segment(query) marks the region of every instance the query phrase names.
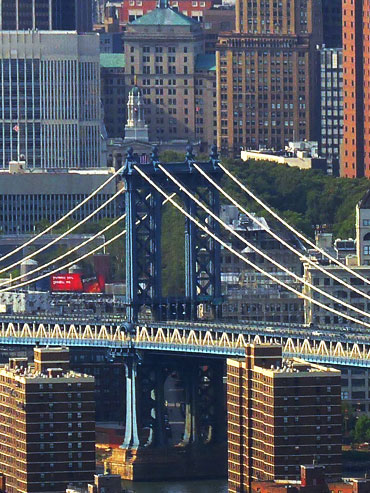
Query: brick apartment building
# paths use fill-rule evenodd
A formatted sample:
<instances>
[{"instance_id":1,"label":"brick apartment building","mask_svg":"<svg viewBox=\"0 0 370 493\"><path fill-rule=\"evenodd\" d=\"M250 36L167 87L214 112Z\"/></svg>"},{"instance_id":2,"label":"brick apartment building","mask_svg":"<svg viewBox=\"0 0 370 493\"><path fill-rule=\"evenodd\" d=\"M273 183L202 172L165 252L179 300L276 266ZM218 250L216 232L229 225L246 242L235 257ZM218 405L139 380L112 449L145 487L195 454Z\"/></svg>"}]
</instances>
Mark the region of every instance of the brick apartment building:
<instances>
[{"instance_id":1,"label":"brick apartment building","mask_svg":"<svg viewBox=\"0 0 370 493\"><path fill-rule=\"evenodd\" d=\"M216 53L217 87L217 129L218 147L224 153L239 154L241 146L254 149L261 147L273 148L277 150L283 149L289 141L309 139L316 137L319 101L315 47L322 42L322 13L317 2L310 0L284 0L278 3L272 0L260 0L256 1L236 0L236 28L234 32L220 34Z\"/></svg>"},{"instance_id":2,"label":"brick apartment building","mask_svg":"<svg viewBox=\"0 0 370 493\"><path fill-rule=\"evenodd\" d=\"M95 470L95 426L94 377L79 374L69 370L69 350L65 348L34 348L34 365L29 364L27 358L11 358L8 365L2 366L0 370L0 469L5 476L7 493L63 493L70 482L82 485L93 479Z\"/></svg>"},{"instance_id":3,"label":"brick apartment building","mask_svg":"<svg viewBox=\"0 0 370 493\"><path fill-rule=\"evenodd\" d=\"M340 371L309 363L299 359L283 360L281 346L263 344L246 346L246 359L227 359L228 458L229 493L251 492L252 481L281 480L298 480L300 476L300 464L312 464L314 459L323 467L329 480L341 477L341 440Z\"/></svg>"}]
</instances>

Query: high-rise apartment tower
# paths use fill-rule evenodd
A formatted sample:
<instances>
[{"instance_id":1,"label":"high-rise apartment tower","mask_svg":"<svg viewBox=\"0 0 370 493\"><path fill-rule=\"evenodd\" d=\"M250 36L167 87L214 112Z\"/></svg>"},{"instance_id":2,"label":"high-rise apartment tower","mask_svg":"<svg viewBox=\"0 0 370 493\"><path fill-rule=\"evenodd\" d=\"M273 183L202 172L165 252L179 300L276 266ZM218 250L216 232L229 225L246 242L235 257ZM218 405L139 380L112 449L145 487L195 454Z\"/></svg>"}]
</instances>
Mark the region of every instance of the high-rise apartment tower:
<instances>
[{"instance_id":1,"label":"high-rise apartment tower","mask_svg":"<svg viewBox=\"0 0 370 493\"><path fill-rule=\"evenodd\" d=\"M94 377L79 374L69 370L69 350L65 348L36 348L34 352L34 365L29 365L26 358L11 358L9 364L0 368L0 468L6 478L6 493L63 493L70 482L82 485L93 479L95 468L95 414Z\"/></svg>"},{"instance_id":2,"label":"high-rise apartment tower","mask_svg":"<svg viewBox=\"0 0 370 493\"><path fill-rule=\"evenodd\" d=\"M314 137L316 131L314 123L318 115L317 73L315 47L322 39L322 13L319 3L314 0L283 0L279 2L272 0L236 0L236 28L234 32L221 34L216 50L217 88L218 147L224 152L237 154L242 146L249 148L267 147L282 150L289 141L308 139Z\"/></svg>"},{"instance_id":3,"label":"high-rise apartment tower","mask_svg":"<svg viewBox=\"0 0 370 493\"><path fill-rule=\"evenodd\" d=\"M340 371L309 363L299 359L283 360L281 346L263 344L246 346L246 359L227 359L228 458L229 493L251 492L251 481L280 479L299 480L301 464L312 464L313 460L325 467L325 472L328 478L338 478L341 472L341 442Z\"/></svg>"}]
</instances>

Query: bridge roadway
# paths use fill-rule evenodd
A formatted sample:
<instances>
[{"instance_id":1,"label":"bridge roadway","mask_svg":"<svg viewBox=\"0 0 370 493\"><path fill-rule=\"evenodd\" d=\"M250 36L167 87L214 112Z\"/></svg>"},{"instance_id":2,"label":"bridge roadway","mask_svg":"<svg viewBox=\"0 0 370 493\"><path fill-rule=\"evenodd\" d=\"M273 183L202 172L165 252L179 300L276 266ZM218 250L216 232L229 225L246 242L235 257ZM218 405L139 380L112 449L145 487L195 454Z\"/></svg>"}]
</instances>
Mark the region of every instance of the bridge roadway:
<instances>
[{"instance_id":1,"label":"bridge roadway","mask_svg":"<svg viewBox=\"0 0 370 493\"><path fill-rule=\"evenodd\" d=\"M141 350L162 351L224 357L240 356L244 355L244 346L248 343L281 343L285 355L301 357L314 362L350 366L370 367L370 334L366 330L346 327L331 327L327 326L311 327L297 324L271 323L255 323L195 322L141 322L130 331L121 316L89 317L46 315L2 315L0 317L0 345L32 345L39 344L76 346L83 347L105 347L119 352L134 348Z\"/></svg>"}]
</instances>

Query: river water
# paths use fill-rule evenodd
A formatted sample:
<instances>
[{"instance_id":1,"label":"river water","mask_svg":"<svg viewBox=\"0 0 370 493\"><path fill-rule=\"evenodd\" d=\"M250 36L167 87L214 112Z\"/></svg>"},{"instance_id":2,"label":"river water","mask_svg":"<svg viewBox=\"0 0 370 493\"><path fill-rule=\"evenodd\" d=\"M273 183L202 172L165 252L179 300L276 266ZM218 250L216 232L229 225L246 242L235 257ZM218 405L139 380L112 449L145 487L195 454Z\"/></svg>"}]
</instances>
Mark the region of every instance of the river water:
<instances>
[{"instance_id":1,"label":"river water","mask_svg":"<svg viewBox=\"0 0 370 493\"><path fill-rule=\"evenodd\" d=\"M223 480L206 480L198 481L154 482L137 482L123 481L123 487L131 493L206 493L227 493L227 479Z\"/></svg>"}]
</instances>

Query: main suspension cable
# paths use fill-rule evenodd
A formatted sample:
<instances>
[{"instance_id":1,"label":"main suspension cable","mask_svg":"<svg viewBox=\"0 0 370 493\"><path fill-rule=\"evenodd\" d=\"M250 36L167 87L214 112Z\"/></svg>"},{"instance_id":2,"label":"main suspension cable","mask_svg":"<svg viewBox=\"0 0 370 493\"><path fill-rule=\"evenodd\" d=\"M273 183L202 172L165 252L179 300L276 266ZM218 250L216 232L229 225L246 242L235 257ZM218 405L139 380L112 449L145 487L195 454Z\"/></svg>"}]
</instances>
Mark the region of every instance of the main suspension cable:
<instances>
[{"instance_id":1,"label":"main suspension cable","mask_svg":"<svg viewBox=\"0 0 370 493\"><path fill-rule=\"evenodd\" d=\"M116 192L116 193L95 209L91 213L69 229L63 233L57 236L52 240L48 243L44 245L37 250L31 253L25 257L19 260L0 270L0 274L8 271L25 261L33 258L52 246L70 234L75 230L85 223L103 209L111 202L117 198L125 190L121 189ZM0 286L8 284L13 281L10 279L0 282ZM58 258L53 260L58 261Z\"/></svg>"},{"instance_id":2,"label":"main suspension cable","mask_svg":"<svg viewBox=\"0 0 370 493\"><path fill-rule=\"evenodd\" d=\"M211 217L240 241L279 269L287 274L298 282L317 292L321 295L347 308L360 314L361 315L369 318L370 314L348 303L342 301L329 293L326 292L297 275L268 255L250 242L238 233L229 225L220 218L196 197L164 167L161 165L158 166L170 180L178 186L181 191L182 191Z\"/></svg>"},{"instance_id":3,"label":"main suspension cable","mask_svg":"<svg viewBox=\"0 0 370 493\"><path fill-rule=\"evenodd\" d=\"M340 262L340 261L318 246L308 238L293 227L286 221L277 214L272 208L267 205L260 199L251 191L223 165L219 162L219 166L225 173L228 176L246 193L252 198L276 219L282 223L286 227L298 237L327 258L331 261L336 264L349 273L360 279L366 283L370 285L370 280L360 274L346 265Z\"/></svg>"},{"instance_id":4,"label":"main suspension cable","mask_svg":"<svg viewBox=\"0 0 370 493\"><path fill-rule=\"evenodd\" d=\"M81 261L100 250L104 248L125 234L126 230L114 236L112 239L106 241L91 251L90 251L76 259L41 275L37 277L20 283L14 286L10 286L4 289L0 289L0 293L10 291L32 284L37 281L45 278L55 273L68 268L76 263ZM66 252L63 256L66 256L81 248L92 241L99 236L110 229L126 217L126 212L107 226L81 244ZM41 266L40 266L24 275L19 277L24 277L41 270L52 263L50 262ZM138 225L147 218L148 214L146 214L141 218L134 223ZM176 193L172 193L170 197L172 198L176 196ZM163 205L168 202L168 200L164 200ZM52 264L57 260L53 259Z\"/></svg>"},{"instance_id":5,"label":"main suspension cable","mask_svg":"<svg viewBox=\"0 0 370 493\"><path fill-rule=\"evenodd\" d=\"M134 169L150 184L160 193L176 208L186 217L189 219L201 229L226 249L256 270L284 288L292 292L299 297L304 299L334 314L347 319L357 324L370 328L370 324L361 320L341 312L322 303L295 289L270 273L265 271L245 257L239 252L234 249L205 226L185 210L174 200L158 185L144 172L135 164Z\"/></svg>"},{"instance_id":6,"label":"main suspension cable","mask_svg":"<svg viewBox=\"0 0 370 493\"><path fill-rule=\"evenodd\" d=\"M17 253L26 247L30 245L47 233L60 224L66 219L72 215L86 203L90 200L96 195L112 181L124 168L124 165L116 171L102 184L89 195L73 208L47 228L31 238L23 244L11 251L6 254L0 258L1 262L2 262L11 256ZM0 274L5 271L0 270Z\"/></svg>"},{"instance_id":7,"label":"main suspension cable","mask_svg":"<svg viewBox=\"0 0 370 493\"><path fill-rule=\"evenodd\" d=\"M261 221L248 211L229 194L223 190L221 186L214 181L204 170L195 163L193 163L194 168L198 170L207 180L235 206L255 223L265 230L268 234L278 241L298 257L316 269L322 272L347 288L355 292L365 298L370 300L370 295L351 285L344 279L337 276L326 269L318 263L316 263L306 256L302 254L286 241L269 228L267 229Z\"/></svg>"}]
</instances>

